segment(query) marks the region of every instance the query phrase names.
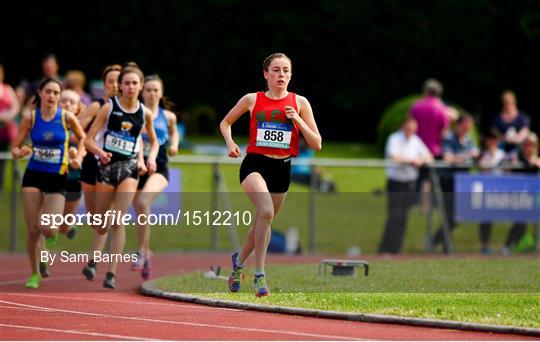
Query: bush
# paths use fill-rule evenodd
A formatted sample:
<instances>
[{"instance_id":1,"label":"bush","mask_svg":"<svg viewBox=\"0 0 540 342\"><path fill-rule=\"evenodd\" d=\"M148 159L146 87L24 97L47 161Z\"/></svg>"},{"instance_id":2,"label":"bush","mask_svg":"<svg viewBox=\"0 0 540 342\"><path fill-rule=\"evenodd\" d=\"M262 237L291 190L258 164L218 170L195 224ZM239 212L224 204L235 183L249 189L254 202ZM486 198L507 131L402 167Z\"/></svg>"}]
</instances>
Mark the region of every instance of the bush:
<instances>
[{"instance_id":1,"label":"bush","mask_svg":"<svg viewBox=\"0 0 540 342\"><path fill-rule=\"evenodd\" d=\"M188 133L193 134L209 135L213 135L217 134L219 122L217 120L217 113L216 109L210 106L204 105L200 105L193 107L186 112L183 118L184 123Z\"/></svg>"},{"instance_id":2,"label":"bush","mask_svg":"<svg viewBox=\"0 0 540 342\"><path fill-rule=\"evenodd\" d=\"M398 130L405 119L409 115L412 105L422 97L419 95L409 95L391 104L384 112L381 120L378 126L378 131L377 146L380 152L384 152L386 141L389 135ZM471 129L470 135L480 148L479 141L479 135L476 129L476 125ZM461 114L466 111L462 107L453 103L449 104Z\"/></svg>"},{"instance_id":3,"label":"bush","mask_svg":"<svg viewBox=\"0 0 540 342\"><path fill-rule=\"evenodd\" d=\"M380 151L383 152L388 136L398 130L410 111L411 106L420 98L420 95L410 95L399 100L390 105L384 112L381 120L378 126L378 132L377 145Z\"/></svg>"}]
</instances>

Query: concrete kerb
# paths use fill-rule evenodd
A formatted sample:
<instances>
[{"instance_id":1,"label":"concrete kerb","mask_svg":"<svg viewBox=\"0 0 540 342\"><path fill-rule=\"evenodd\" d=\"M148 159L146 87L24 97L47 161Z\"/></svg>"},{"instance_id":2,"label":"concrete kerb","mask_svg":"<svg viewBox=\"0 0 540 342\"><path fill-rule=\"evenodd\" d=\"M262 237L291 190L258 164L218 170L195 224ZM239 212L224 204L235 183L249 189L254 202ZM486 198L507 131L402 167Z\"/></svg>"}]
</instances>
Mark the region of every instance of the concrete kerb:
<instances>
[{"instance_id":1,"label":"concrete kerb","mask_svg":"<svg viewBox=\"0 0 540 342\"><path fill-rule=\"evenodd\" d=\"M523 335L540 337L540 329L499 325L483 324L463 322L431 319L360 313L352 313L324 310L298 308L240 302L208 298L188 294L169 292L159 289L153 281L143 283L140 287L140 293L144 295L203 305L226 308L267 312L311 317L335 319L373 323L379 323L409 325L423 327L462 330L494 333Z\"/></svg>"}]
</instances>

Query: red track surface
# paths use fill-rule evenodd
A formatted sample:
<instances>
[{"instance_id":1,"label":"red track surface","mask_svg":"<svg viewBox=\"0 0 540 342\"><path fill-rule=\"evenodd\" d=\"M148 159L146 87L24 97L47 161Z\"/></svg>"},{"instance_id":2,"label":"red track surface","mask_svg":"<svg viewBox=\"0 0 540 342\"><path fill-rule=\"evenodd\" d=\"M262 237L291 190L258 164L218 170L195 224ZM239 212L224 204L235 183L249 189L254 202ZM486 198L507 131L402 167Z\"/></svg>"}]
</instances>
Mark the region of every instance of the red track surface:
<instances>
[{"instance_id":1,"label":"red track surface","mask_svg":"<svg viewBox=\"0 0 540 342\"><path fill-rule=\"evenodd\" d=\"M83 264L56 263L52 268L52 277L43 280L38 290L25 289L24 284L29 274L27 258L22 255L0 255L0 340L214 340L431 340L536 340L530 337L382 324L374 324L216 308L141 296L136 292L141 280L138 273L129 271L129 264L119 266L118 279L119 288L113 291L102 288L105 265L98 265L98 277L91 283L80 274ZM228 255L211 255L198 253L158 255L153 259L154 275L159 276L196 270L208 270L210 265L227 265ZM269 262L284 262L317 261L321 258L271 256Z\"/></svg>"}]
</instances>

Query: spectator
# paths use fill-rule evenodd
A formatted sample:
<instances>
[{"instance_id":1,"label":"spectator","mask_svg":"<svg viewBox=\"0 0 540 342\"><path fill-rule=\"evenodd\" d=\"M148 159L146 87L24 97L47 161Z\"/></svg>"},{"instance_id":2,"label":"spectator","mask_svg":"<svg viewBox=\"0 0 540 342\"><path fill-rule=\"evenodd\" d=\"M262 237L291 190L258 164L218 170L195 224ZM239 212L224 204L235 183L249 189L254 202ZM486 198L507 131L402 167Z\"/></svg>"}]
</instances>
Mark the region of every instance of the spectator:
<instances>
[{"instance_id":1,"label":"spectator","mask_svg":"<svg viewBox=\"0 0 540 342\"><path fill-rule=\"evenodd\" d=\"M537 135L533 132L529 132L526 136L521 145L521 147L518 153L512 156L512 160L515 162L520 163L523 168L515 171L518 171L528 173L535 173L539 171L540 165L540 159L538 155L538 139Z\"/></svg>"},{"instance_id":2,"label":"spectator","mask_svg":"<svg viewBox=\"0 0 540 342\"><path fill-rule=\"evenodd\" d=\"M498 168L505 159L506 155L504 151L498 147L498 137L492 132L490 132L485 135L484 142L485 148L479 161L479 167L481 172L486 173L495 173L494 169ZM481 253L485 255L490 255L492 252L489 243L492 226L492 222L482 222L479 227L479 231L481 246Z\"/></svg>"},{"instance_id":3,"label":"spectator","mask_svg":"<svg viewBox=\"0 0 540 342\"><path fill-rule=\"evenodd\" d=\"M442 139L450 124L450 120L457 112L450 107L446 106L441 99L443 91L443 86L438 80L432 79L428 79L424 82L423 89L423 97L412 105L411 112L411 116L416 119L418 126L418 136L428 148L436 160L442 157L441 147ZM421 168L415 189L422 195L417 199L421 201L423 211L427 212L430 205L430 184L427 180L429 176L427 168Z\"/></svg>"},{"instance_id":4,"label":"spectator","mask_svg":"<svg viewBox=\"0 0 540 342\"><path fill-rule=\"evenodd\" d=\"M401 130L392 134L388 139L386 147L386 158L401 166L395 166L391 165L386 168L387 179L388 207L388 217L386 223L385 230L379 248L379 253L400 253L402 242L405 231L408 212L415 199L415 187L418 176L418 168L423 165L432 161L432 156L427 147L416 134L417 128L417 121L412 117L408 117L402 126Z\"/></svg>"},{"instance_id":5,"label":"spectator","mask_svg":"<svg viewBox=\"0 0 540 342\"><path fill-rule=\"evenodd\" d=\"M540 170L540 159L538 153L538 138L536 134L532 132L529 132L524 139L519 150L512 157L513 162L516 163L519 168L514 169L513 172L532 174L537 174ZM525 235L527 225L526 222L514 222L502 248L502 254L506 256L510 254L510 249L520 241Z\"/></svg>"},{"instance_id":6,"label":"spectator","mask_svg":"<svg viewBox=\"0 0 540 342\"><path fill-rule=\"evenodd\" d=\"M0 152L6 152L9 150L12 140L17 136L17 125L15 120L20 108L18 99L12 87L8 84L4 83L4 68L2 64L0 64ZM0 191L3 191L3 183L6 160L0 158Z\"/></svg>"},{"instance_id":7,"label":"spectator","mask_svg":"<svg viewBox=\"0 0 540 342\"><path fill-rule=\"evenodd\" d=\"M502 109L499 115L495 119L493 123L492 131L498 136L502 146L506 152L510 152L514 151L529 133L530 120L528 116L518 110L516 98L514 92L507 90L501 94Z\"/></svg>"},{"instance_id":8,"label":"spectator","mask_svg":"<svg viewBox=\"0 0 540 342\"><path fill-rule=\"evenodd\" d=\"M504 151L498 147L498 140L497 136L492 132L488 132L484 138L484 149L480 158L479 163L479 167L481 171L490 171L494 168L498 167L503 160L505 159L506 155Z\"/></svg>"},{"instance_id":9,"label":"spectator","mask_svg":"<svg viewBox=\"0 0 540 342\"><path fill-rule=\"evenodd\" d=\"M443 92L443 87L441 83L434 79L429 79L425 81L423 88L423 98L417 101L411 108L411 116L416 119L418 126L418 130L417 135L424 143L428 148L433 156L437 158L441 157L441 143L443 135L448 128L450 123L450 117L452 112L450 108L444 104L440 97Z\"/></svg>"},{"instance_id":10,"label":"spectator","mask_svg":"<svg viewBox=\"0 0 540 342\"><path fill-rule=\"evenodd\" d=\"M32 96L37 93L39 86L42 81L48 77L58 80L62 82L63 81L62 77L58 74L59 70L59 65L56 56L53 54L46 54L42 60L41 64L42 72L42 76L30 84L24 83L27 88L27 94L31 94L29 95Z\"/></svg>"},{"instance_id":11,"label":"spectator","mask_svg":"<svg viewBox=\"0 0 540 342\"><path fill-rule=\"evenodd\" d=\"M300 141L299 152L294 164L291 166L291 181L294 182L305 185L310 186L312 181L312 177L315 176L315 185L318 190L322 192L335 192L336 190L335 182L333 181L331 176L322 169L316 166L312 174L312 169L308 163L309 159L311 159L315 156L314 150L310 149L303 138Z\"/></svg>"},{"instance_id":12,"label":"spectator","mask_svg":"<svg viewBox=\"0 0 540 342\"><path fill-rule=\"evenodd\" d=\"M86 106L88 106L92 103L92 99L89 94L85 92L84 87L85 87L86 79L85 75L82 71L78 70L71 70L66 73L65 81L64 79L64 85L66 89L70 89L75 91L80 97L81 102Z\"/></svg>"},{"instance_id":13,"label":"spectator","mask_svg":"<svg viewBox=\"0 0 540 342\"><path fill-rule=\"evenodd\" d=\"M441 189L443 193L444 205L448 226L451 232L454 228L456 224L454 220L454 173L460 171L467 171L472 165L473 159L478 157L479 153L477 146L468 134L474 125L474 119L468 114L463 114L457 121L455 130L447 136L444 140L442 149L444 161L449 164L449 168L439 170L439 174ZM443 243L444 251L448 253L448 247L441 227L434 237L433 244L433 248L439 244Z\"/></svg>"}]
</instances>

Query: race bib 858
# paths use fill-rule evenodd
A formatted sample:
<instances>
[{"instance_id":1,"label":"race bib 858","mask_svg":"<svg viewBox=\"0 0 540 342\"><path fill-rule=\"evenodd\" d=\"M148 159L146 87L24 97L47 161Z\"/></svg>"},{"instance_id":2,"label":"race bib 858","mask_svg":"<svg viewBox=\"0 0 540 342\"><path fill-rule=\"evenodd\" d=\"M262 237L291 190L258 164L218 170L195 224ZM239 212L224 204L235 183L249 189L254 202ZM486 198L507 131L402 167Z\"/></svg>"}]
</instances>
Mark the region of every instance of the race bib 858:
<instances>
[{"instance_id":1,"label":"race bib 858","mask_svg":"<svg viewBox=\"0 0 540 342\"><path fill-rule=\"evenodd\" d=\"M290 147L293 126L289 123L278 123L262 122L258 122L256 145L257 146L275 148L282 148L286 149Z\"/></svg>"}]
</instances>

